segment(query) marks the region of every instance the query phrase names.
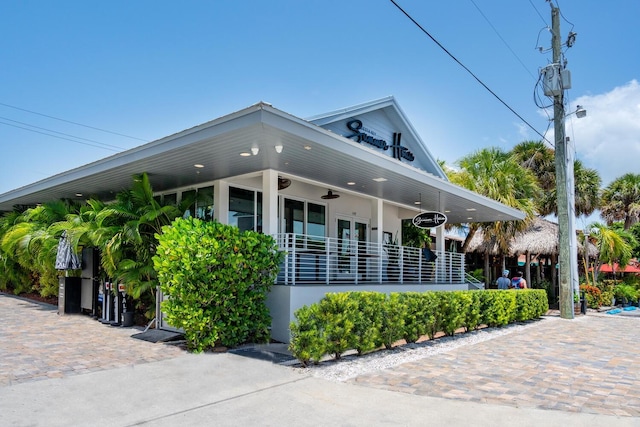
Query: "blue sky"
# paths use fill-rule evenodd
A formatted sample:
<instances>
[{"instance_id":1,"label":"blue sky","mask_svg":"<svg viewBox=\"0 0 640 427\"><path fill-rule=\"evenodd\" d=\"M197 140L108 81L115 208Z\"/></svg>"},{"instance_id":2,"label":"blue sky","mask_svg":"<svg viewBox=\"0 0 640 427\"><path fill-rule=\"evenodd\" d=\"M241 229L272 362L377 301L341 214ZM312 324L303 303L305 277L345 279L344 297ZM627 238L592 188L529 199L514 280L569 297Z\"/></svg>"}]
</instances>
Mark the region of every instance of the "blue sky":
<instances>
[{"instance_id":1,"label":"blue sky","mask_svg":"<svg viewBox=\"0 0 640 427\"><path fill-rule=\"evenodd\" d=\"M154 0L94 2L61 0L51 1L5 1L0 3L0 147L0 193L182 130L261 101L299 117L306 117L393 94L434 156L450 164L480 148L494 146L508 150L523 140L540 139L539 135L504 106L425 35L388 0L230 1L172 1ZM608 3L592 0L560 0L562 40L572 30L578 34L575 45L564 53L572 76L572 88L566 93L569 112L578 103L589 111L586 119L567 121L567 134L575 145L576 156L587 166L599 171L605 184L626 172L640 173L640 31L637 27L640 5L637 0L618 0ZM397 0L426 30L541 134L546 132L549 124L546 113L533 102L539 69L551 61L550 6L545 0L463 0L449 1ZM51 116L115 133L108 133L43 116Z\"/></svg>"}]
</instances>

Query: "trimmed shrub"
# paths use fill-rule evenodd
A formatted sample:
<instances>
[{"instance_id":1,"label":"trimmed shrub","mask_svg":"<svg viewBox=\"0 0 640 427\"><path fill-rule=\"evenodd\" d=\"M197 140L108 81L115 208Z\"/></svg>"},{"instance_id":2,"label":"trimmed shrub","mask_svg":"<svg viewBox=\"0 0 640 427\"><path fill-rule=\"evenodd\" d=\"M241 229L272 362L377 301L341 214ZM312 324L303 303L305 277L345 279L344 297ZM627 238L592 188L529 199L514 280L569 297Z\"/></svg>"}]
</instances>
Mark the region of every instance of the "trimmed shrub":
<instances>
[{"instance_id":1,"label":"trimmed shrub","mask_svg":"<svg viewBox=\"0 0 640 427\"><path fill-rule=\"evenodd\" d=\"M348 293L328 293L319 303L318 317L324 328L324 336L326 340L326 353L332 354L335 359L340 359L341 355L347 350L356 348L357 342L354 332L355 324L355 315L358 305L355 298L350 298Z\"/></svg>"},{"instance_id":2,"label":"trimmed shrub","mask_svg":"<svg viewBox=\"0 0 640 427\"><path fill-rule=\"evenodd\" d=\"M353 333L355 342L355 348L359 355L376 349L381 346L383 340L381 336L383 306L384 306L386 298L385 294L376 292L349 292L348 296L355 301L355 310L352 312L354 319Z\"/></svg>"},{"instance_id":3,"label":"trimmed shrub","mask_svg":"<svg viewBox=\"0 0 640 427\"><path fill-rule=\"evenodd\" d=\"M422 294L415 292L398 293L399 300L403 307L405 316L404 321L403 338L408 343L416 342L421 336L427 334L427 326L425 320L428 319L432 312L429 307L424 305L420 295Z\"/></svg>"},{"instance_id":4,"label":"trimmed shrub","mask_svg":"<svg viewBox=\"0 0 640 427\"><path fill-rule=\"evenodd\" d=\"M156 234L158 247L153 260L162 292L169 298L161 304L170 325L183 329L189 350L202 351L219 343L230 347L246 342L261 342L269 339L270 315L265 303L268 292L273 284L284 253L278 250L275 240L270 236L250 231L242 232L236 227L213 222L207 222L194 218L178 218L171 225L162 227L163 234Z\"/></svg>"},{"instance_id":5,"label":"trimmed shrub","mask_svg":"<svg viewBox=\"0 0 640 427\"><path fill-rule=\"evenodd\" d=\"M291 334L291 340L289 345L289 349L294 357L301 361L305 367L311 361L318 363L327 352L326 340L324 336L324 328L322 324L319 320L319 304L314 304L310 306L304 306L293 313L297 322L291 322L290 326Z\"/></svg>"},{"instance_id":6,"label":"trimmed shrub","mask_svg":"<svg viewBox=\"0 0 640 427\"><path fill-rule=\"evenodd\" d=\"M457 330L463 326L464 324L466 312L466 306L469 301L462 297L463 293L462 291L453 291L451 292L439 292L440 300L438 311L441 317L441 330L448 336L453 336Z\"/></svg>"},{"instance_id":7,"label":"trimmed shrub","mask_svg":"<svg viewBox=\"0 0 640 427\"><path fill-rule=\"evenodd\" d=\"M404 333L406 313L406 307L402 301L401 293L391 293L385 300L380 313L380 344L384 345L386 349L391 349L396 341L400 340L404 337Z\"/></svg>"},{"instance_id":8,"label":"trimmed shrub","mask_svg":"<svg viewBox=\"0 0 640 427\"><path fill-rule=\"evenodd\" d=\"M467 332L471 330L475 330L480 326L481 314L481 299L482 291L471 291L462 293L468 298L467 302L468 301L465 312L464 326Z\"/></svg>"},{"instance_id":9,"label":"trimmed shrub","mask_svg":"<svg viewBox=\"0 0 640 427\"><path fill-rule=\"evenodd\" d=\"M409 343L417 341L421 336L426 335L433 339L436 333L442 331L449 336L463 326L468 330L475 329L481 324L489 326L503 326L509 323L537 318L548 311L548 302L545 290L527 290L513 291L496 290L478 291L452 291L391 293L388 297L381 293L369 292L352 292L337 294L327 294L320 302L296 311L296 321L291 323L292 340L289 347L294 356L306 364L310 361L318 362L328 353L339 359L346 350L356 349L359 354L384 346L390 349L395 342L402 338Z\"/></svg>"}]
</instances>

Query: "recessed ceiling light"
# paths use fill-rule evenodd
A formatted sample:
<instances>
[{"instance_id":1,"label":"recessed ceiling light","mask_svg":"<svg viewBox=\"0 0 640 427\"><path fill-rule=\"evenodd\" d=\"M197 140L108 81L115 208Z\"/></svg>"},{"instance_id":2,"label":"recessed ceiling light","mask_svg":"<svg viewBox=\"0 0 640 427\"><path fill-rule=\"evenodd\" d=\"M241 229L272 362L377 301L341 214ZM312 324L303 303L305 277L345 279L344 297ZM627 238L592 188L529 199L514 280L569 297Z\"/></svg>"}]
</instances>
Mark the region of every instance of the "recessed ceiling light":
<instances>
[{"instance_id":1,"label":"recessed ceiling light","mask_svg":"<svg viewBox=\"0 0 640 427\"><path fill-rule=\"evenodd\" d=\"M448 210L443 211L446 213L450 213L452 211Z\"/></svg>"},{"instance_id":2,"label":"recessed ceiling light","mask_svg":"<svg viewBox=\"0 0 640 427\"><path fill-rule=\"evenodd\" d=\"M204 168L204 165L200 164L194 164L194 167L197 168Z\"/></svg>"},{"instance_id":3,"label":"recessed ceiling light","mask_svg":"<svg viewBox=\"0 0 640 427\"><path fill-rule=\"evenodd\" d=\"M347 185L354 186L352 185L356 185L356 183L352 181L348 182L347 181Z\"/></svg>"},{"instance_id":4,"label":"recessed ceiling light","mask_svg":"<svg viewBox=\"0 0 640 427\"><path fill-rule=\"evenodd\" d=\"M473 217L467 217L467 220L473 220Z\"/></svg>"},{"instance_id":5,"label":"recessed ceiling light","mask_svg":"<svg viewBox=\"0 0 640 427\"><path fill-rule=\"evenodd\" d=\"M311 150L312 148L311 146L307 145L305 145L304 148L306 150Z\"/></svg>"},{"instance_id":6,"label":"recessed ceiling light","mask_svg":"<svg viewBox=\"0 0 640 427\"><path fill-rule=\"evenodd\" d=\"M75 196L77 197L81 197L84 195L81 193L75 193Z\"/></svg>"},{"instance_id":7,"label":"recessed ceiling light","mask_svg":"<svg viewBox=\"0 0 640 427\"><path fill-rule=\"evenodd\" d=\"M414 201L414 204L417 205L421 205L421 202L419 201Z\"/></svg>"},{"instance_id":8,"label":"recessed ceiling light","mask_svg":"<svg viewBox=\"0 0 640 427\"><path fill-rule=\"evenodd\" d=\"M476 211L476 208L467 208L466 211L471 212Z\"/></svg>"},{"instance_id":9,"label":"recessed ceiling light","mask_svg":"<svg viewBox=\"0 0 640 427\"><path fill-rule=\"evenodd\" d=\"M377 182L384 182L388 180L385 178L379 177L381 178L374 178L373 180Z\"/></svg>"},{"instance_id":10,"label":"recessed ceiling light","mask_svg":"<svg viewBox=\"0 0 640 427\"><path fill-rule=\"evenodd\" d=\"M251 153L247 152L242 152L241 151L240 156L245 157L251 156Z\"/></svg>"}]
</instances>

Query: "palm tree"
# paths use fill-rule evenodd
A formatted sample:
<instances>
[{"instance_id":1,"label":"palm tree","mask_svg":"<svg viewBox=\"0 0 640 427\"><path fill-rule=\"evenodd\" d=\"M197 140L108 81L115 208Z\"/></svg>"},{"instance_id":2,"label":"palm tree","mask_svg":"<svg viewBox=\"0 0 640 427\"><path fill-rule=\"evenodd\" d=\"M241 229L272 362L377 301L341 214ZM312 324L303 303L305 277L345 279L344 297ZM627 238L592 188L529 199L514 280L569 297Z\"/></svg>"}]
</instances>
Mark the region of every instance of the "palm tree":
<instances>
[{"instance_id":1,"label":"palm tree","mask_svg":"<svg viewBox=\"0 0 640 427\"><path fill-rule=\"evenodd\" d=\"M608 186L604 190L602 194L601 207L601 216L610 224L616 221L624 221L624 230L627 230L640 219L640 174L636 174L628 173L616 179Z\"/></svg>"},{"instance_id":2,"label":"palm tree","mask_svg":"<svg viewBox=\"0 0 640 427\"><path fill-rule=\"evenodd\" d=\"M617 230L613 227L609 227L600 223L596 222L587 227L590 239L595 243L599 251L599 259L598 264L594 270L593 278L594 282L600 267L600 261L610 265L613 269L613 263L618 263L621 268L624 268L630 260L632 255L632 246L633 236L624 230Z\"/></svg>"},{"instance_id":3,"label":"palm tree","mask_svg":"<svg viewBox=\"0 0 640 427\"><path fill-rule=\"evenodd\" d=\"M114 203L104 206L96 216L98 227L90 232L102 253L102 266L110 277L125 284L127 288L127 294L137 299L147 292L155 298L156 276L152 260L157 244L156 234L162 234L162 227L169 224L176 218L182 215L186 208L195 202L192 198L185 198L178 204L162 204L153 197L153 191L147 174L135 175L132 189L118 194Z\"/></svg>"},{"instance_id":4,"label":"palm tree","mask_svg":"<svg viewBox=\"0 0 640 427\"><path fill-rule=\"evenodd\" d=\"M469 232L463 245L462 252L466 251L471 240L479 228L483 227L485 240L494 239L503 254L509 251L509 242L516 232L525 230L535 215L535 205L534 201L541 193L535 177L530 171L520 165L515 157L497 148L482 149L462 158L458 163L460 172L449 171L449 177L452 182L482 195L491 198L511 207L521 210L526 214L526 219L522 221L500 221L489 224L473 223L469 224ZM485 277L489 277L489 272L485 271Z\"/></svg>"},{"instance_id":5,"label":"palm tree","mask_svg":"<svg viewBox=\"0 0 640 427\"><path fill-rule=\"evenodd\" d=\"M542 216L557 214L557 202L555 168L555 154L553 149L549 148L541 141L524 141L513 148L512 153L522 166L532 171L537 178L542 192L541 196L537 201L537 212ZM574 160L575 216L592 214L598 207L600 198L599 190L601 185L601 179L597 171L593 169L585 168L579 160Z\"/></svg>"},{"instance_id":6,"label":"palm tree","mask_svg":"<svg viewBox=\"0 0 640 427\"><path fill-rule=\"evenodd\" d=\"M599 207L600 201L600 189L602 181L600 176L595 169L585 168L580 160L575 160L574 163L575 215L578 216L582 215L589 216Z\"/></svg>"}]
</instances>

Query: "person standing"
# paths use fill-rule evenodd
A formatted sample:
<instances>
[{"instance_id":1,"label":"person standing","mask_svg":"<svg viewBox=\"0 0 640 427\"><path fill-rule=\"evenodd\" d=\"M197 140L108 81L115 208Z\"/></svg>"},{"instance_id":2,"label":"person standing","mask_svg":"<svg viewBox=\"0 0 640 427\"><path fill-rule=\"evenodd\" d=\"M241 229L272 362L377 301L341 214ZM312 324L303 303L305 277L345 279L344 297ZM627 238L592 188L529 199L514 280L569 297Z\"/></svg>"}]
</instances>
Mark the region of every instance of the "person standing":
<instances>
[{"instance_id":1,"label":"person standing","mask_svg":"<svg viewBox=\"0 0 640 427\"><path fill-rule=\"evenodd\" d=\"M515 289L525 289L527 288L527 284L526 280L522 277L523 273L519 270L514 276L511 281L511 287Z\"/></svg>"},{"instance_id":2,"label":"person standing","mask_svg":"<svg viewBox=\"0 0 640 427\"><path fill-rule=\"evenodd\" d=\"M511 281L509 278L509 270L504 269L502 277L501 275L501 277L497 279L496 284L498 289L508 289L511 283Z\"/></svg>"}]
</instances>

